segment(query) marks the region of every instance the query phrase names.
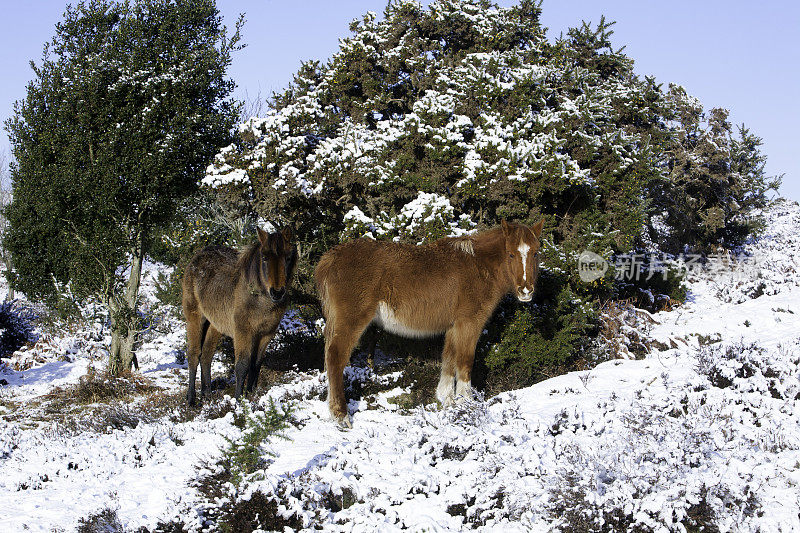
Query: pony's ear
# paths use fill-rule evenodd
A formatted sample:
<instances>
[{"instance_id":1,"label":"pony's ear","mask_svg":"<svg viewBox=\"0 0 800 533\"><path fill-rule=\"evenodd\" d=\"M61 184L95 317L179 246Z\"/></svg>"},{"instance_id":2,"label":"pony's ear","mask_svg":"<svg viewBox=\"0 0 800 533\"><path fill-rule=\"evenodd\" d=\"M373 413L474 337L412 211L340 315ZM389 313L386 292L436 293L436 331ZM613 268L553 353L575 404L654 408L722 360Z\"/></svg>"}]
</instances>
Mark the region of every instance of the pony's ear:
<instances>
[{"instance_id":1,"label":"pony's ear","mask_svg":"<svg viewBox=\"0 0 800 533\"><path fill-rule=\"evenodd\" d=\"M286 226L281 232L286 243L291 243L294 237L294 232L292 227L290 226Z\"/></svg>"},{"instance_id":2,"label":"pony's ear","mask_svg":"<svg viewBox=\"0 0 800 533\"><path fill-rule=\"evenodd\" d=\"M257 227L257 231L258 237L260 242L263 247L267 247L268 246L269 238L269 234L259 227Z\"/></svg>"},{"instance_id":3,"label":"pony's ear","mask_svg":"<svg viewBox=\"0 0 800 533\"><path fill-rule=\"evenodd\" d=\"M539 238L541 235L543 228L544 223L544 219L543 217L540 221L531 228L536 237Z\"/></svg>"},{"instance_id":4,"label":"pony's ear","mask_svg":"<svg viewBox=\"0 0 800 533\"><path fill-rule=\"evenodd\" d=\"M510 232L510 228L506 220L502 218L501 224L504 235L506 237L508 236Z\"/></svg>"}]
</instances>

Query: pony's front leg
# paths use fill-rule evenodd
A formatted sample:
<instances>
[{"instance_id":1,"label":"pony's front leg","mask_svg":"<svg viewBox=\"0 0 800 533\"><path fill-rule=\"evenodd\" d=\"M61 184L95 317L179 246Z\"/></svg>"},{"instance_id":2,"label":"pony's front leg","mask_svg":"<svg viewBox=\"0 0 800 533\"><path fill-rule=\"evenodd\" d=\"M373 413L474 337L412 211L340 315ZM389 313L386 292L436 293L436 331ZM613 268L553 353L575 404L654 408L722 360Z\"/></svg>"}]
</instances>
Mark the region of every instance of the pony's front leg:
<instances>
[{"instance_id":1,"label":"pony's front leg","mask_svg":"<svg viewBox=\"0 0 800 533\"><path fill-rule=\"evenodd\" d=\"M477 342L484 322L457 321L446 334L445 341L445 348L443 353L442 374L437 392L437 397L444 406L462 402L472 397L473 391L471 384L471 374ZM444 399L439 396L441 391Z\"/></svg>"},{"instance_id":2,"label":"pony's front leg","mask_svg":"<svg viewBox=\"0 0 800 533\"><path fill-rule=\"evenodd\" d=\"M354 321L355 325L338 320L332 330L336 332L330 337L326 328L325 359L325 364L328 380L328 397L329 409L332 417L341 427L352 428L344 388L344 369L350 359L351 353L362 333L369 323L372 315L365 315L358 320Z\"/></svg>"},{"instance_id":3,"label":"pony's front leg","mask_svg":"<svg viewBox=\"0 0 800 533\"><path fill-rule=\"evenodd\" d=\"M446 339L443 354L440 378L436 391L436 397L443 407L447 407L453 404L454 396L456 372L455 358L451 350L448 349L448 344Z\"/></svg>"},{"instance_id":4,"label":"pony's front leg","mask_svg":"<svg viewBox=\"0 0 800 533\"><path fill-rule=\"evenodd\" d=\"M340 425L344 427L353 427L349 419L349 414L344 390L343 371L349 360L350 352L352 349L352 344L348 343L343 343L339 337L335 337L329 341L326 341L325 352L325 367L327 372L328 382L328 398L329 410L332 418Z\"/></svg>"}]
</instances>

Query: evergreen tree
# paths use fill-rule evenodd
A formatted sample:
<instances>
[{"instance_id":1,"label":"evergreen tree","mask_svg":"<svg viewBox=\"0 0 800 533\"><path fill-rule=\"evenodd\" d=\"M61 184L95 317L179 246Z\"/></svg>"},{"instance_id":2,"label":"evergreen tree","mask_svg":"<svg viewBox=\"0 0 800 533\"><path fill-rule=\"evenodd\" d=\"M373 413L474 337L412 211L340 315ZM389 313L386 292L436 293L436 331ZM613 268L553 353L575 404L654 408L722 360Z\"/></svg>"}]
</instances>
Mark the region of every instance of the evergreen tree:
<instances>
[{"instance_id":1,"label":"evergreen tree","mask_svg":"<svg viewBox=\"0 0 800 533\"><path fill-rule=\"evenodd\" d=\"M99 295L107 303L111 316L112 338L109 367L114 372L131 368L141 267L155 231L173 219L179 201L194 190L212 155L229 140L238 107L230 97L235 85L225 74L239 39L240 18L234 34L229 37L213 0L140 0L132 3L107 0L87 0L67 9L38 66L32 62L35 78L28 85L26 98L15 105L15 115L7 123L16 162L12 168L13 200L8 211L9 230L5 240L17 270L12 283L31 297L53 298L60 284L67 284L79 296Z\"/></svg>"}]
</instances>

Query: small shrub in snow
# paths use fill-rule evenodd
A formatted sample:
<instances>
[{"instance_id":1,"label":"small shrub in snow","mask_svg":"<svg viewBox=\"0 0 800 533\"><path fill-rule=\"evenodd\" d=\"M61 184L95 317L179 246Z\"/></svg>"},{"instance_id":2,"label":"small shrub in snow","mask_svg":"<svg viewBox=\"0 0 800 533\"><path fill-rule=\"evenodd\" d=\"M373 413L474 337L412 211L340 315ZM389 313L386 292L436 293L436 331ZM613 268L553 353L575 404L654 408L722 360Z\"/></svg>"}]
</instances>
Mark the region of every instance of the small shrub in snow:
<instances>
[{"instance_id":1,"label":"small shrub in snow","mask_svg":"<svg viewBox=\"0 0 800 533\"><path fill-rule=\"evenodd\" d=\"M244 430L240 438L235 440L227 439L229 446L225 452L222 459L230 473L231 481L235 487L240 485L244 479L256 472L258 468L264 464L265 456L273 456L272 452L263 448L271 437L287 438L283 432L289 427L289 420L292 410L291 406L283 405L280 410L271 399L268 408L262 412L251 412L248 402L243 402L241 412L236 412L234 423L244 425Z\"/></svg>"},{"instance_id":2,"label":"small shrub in snow","mask_svg":"<svg viewBox=\"0 0 800 533\"><path fill-rule=\"evenodd\" d=\"M64 387L55 387L51 392L44 396L52 405L66 406L80 404L108 403L119 400L125 400L139 394L154 392L160 390L150 380L139 374L131 374L119 376L111 376L105 373L99 373L90 367L88 372L79 379L78 383Z\"/></svg>"},{"instance_id":3,"label":"small shrub in snow","mask_svg":"<svg viewBox=\"0 0 800 533\"><path fill-rule=\"evenodd\" d=\"M37 318L33 310L22 305L16 300L11 300L0 303L0 357L7 356L27 344L35 342L39 337L34 330L33 321Z\"/></svg>"},{"instance_id":4,"label":"small shrub in snow","mask_svg":"<svg viewBox=\"0 0 800 533\"><path fill-rule=\"evenodd\" d=\"M280 510L280 502L273 496L269 496L259 491L255 491L246 498L240 498L234 501L230 506L223 509L220 515L219 527L220 531L240 532L260 530L265 531L282 531L288 529L297 531L304 526L301 518L294 514L282 514Z\"/></svg>"},{"instance_id":5,"label":"small shrub in snow","mask_svg":"<svg viewBox=\"0 0 800 533\"><path fill-rule=\"evenodd\" d=\"M0 420L0 459L7 457L17 448L20 435L20 430L19 425Z\"/></svg>"},{"instance_id":6,"label":"small shrub in snow","mask_svg":"<svg viewBox=\"0 0 800 533\"><path fill-rule=\"evenodd\" d=\"M124 533L124 528L115 510L107 508L85 518L80 519L76 528L77 533Z\"/></svg>"}]
</instances>

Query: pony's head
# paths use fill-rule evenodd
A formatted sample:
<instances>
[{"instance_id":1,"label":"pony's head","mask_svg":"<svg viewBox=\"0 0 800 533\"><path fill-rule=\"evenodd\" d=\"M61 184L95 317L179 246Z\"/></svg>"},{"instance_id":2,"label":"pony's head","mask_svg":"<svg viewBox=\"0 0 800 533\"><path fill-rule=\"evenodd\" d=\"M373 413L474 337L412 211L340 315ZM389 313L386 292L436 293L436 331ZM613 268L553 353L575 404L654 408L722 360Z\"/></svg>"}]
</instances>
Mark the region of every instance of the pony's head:
<instances>
[{"instance_id":1,"label":"pony's head","mask_svg":"<svg viewBox=\"0 0 800 533\"><path fill-rule=\"evenodd\" d=\"M515 224L510 224L503 220L502 228L505 239L505 246L506 258L516 297L523 302L528 302L532 299L535 285L539 272L539 261L540 237L544 223L543 219L532 227Z\"/></svg>"},{"instance_id":2,"label":"pony's head","mask_svg":"<svg viewBox=\"0 0 800 533\"><path fill-rule=\"evenodd\" d=\"M293 241L293 231L289 226L275 233L268 233L257 227L258 236L260 243L260 257L259 276L264 286L265 291L273 302L282 303L286 300L287 289L297 261L297 251Z\"/></svg>"}]
</instances>

